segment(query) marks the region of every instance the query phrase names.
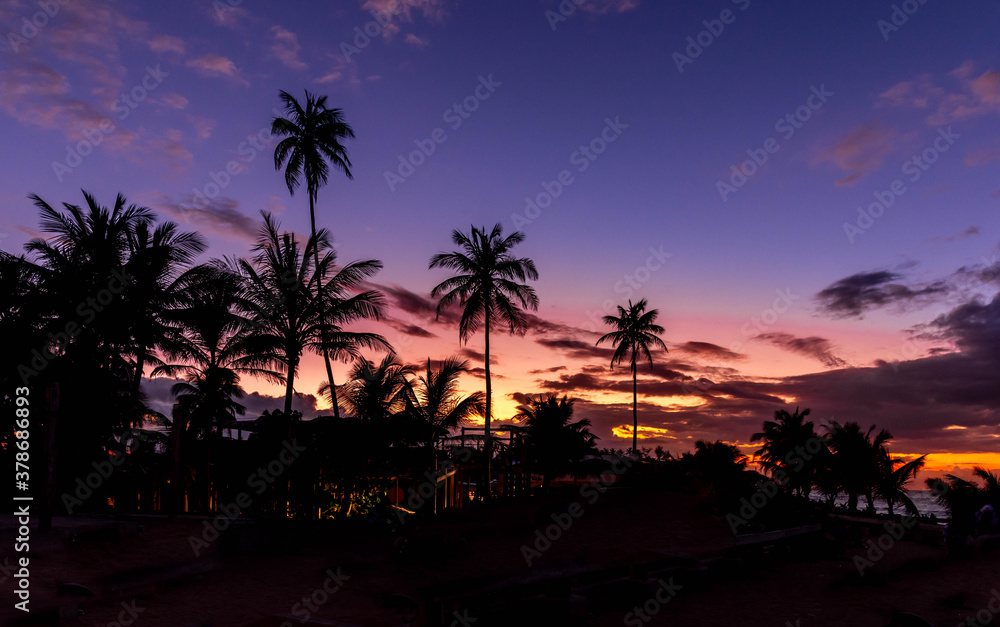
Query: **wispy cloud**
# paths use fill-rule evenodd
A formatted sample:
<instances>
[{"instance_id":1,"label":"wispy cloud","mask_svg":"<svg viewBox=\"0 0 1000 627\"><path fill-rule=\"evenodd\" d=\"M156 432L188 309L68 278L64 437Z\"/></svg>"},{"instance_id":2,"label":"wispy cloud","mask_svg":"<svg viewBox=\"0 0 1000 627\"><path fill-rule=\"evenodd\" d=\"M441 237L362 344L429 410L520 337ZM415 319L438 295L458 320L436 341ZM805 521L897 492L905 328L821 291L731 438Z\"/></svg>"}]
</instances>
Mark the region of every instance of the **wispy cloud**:
<instances>
[{"instance_id":1,"label":"wispy cloud","mask_svg":"<svg viewBox=\"0 0 1000 627\"><path fill-rule=\"evenodd\" d=\"M207 204L200 205L189 195L179 202L175 201L165 194L156 192L149 204L151 208L162 211L178 222L182 224L231 239L253 241L257 238L260 223L239 211L239 201L226 197L218 197L210 200Z\"/></svg>"},{"instance_id":2,"label":"wispy cloud","mask_svg":"<svg viewBox=\"0 0 1000 627\"><path fill-rule=\"evenodd\" d=\"M901 283L902 276L896 273L887 271L875 271L858 273L839 280L818 293L817 298L822 312L837 317L860 317L869 310L892 306L900 309L910 306L921 306L950 292L950 286L944 281L936 281L926 285L910 287Z\"/></svg>"},{"instance_id":3,"label":"wispy cloud","mask_svg":"<svg viewBox=\"0 0 1000 627\"><path fill-rule=\"evenodd\" d=\"M307 64L300 60L299 55L301 48L296 35L292 32L280 26L276 25L270 29L270 35L272 39L272 43L270 49L271 54L287 67L294 70L301 70L307 68Z\"/></svg>"},{"instance_id":4,"label":"wispy cloud","mask_svg":"<svg viewBox=\"0 0 1000 627\"><path fill-rule=\"evenodd\" d=\"M845 176L835 182L839 186L849 186L877 171L882 165L886 156L894 150L897 134L894 130L885 128L876 123L870 123L853 129L832 145L822 150L814 159L814 163L829 163L846 172Z\"/></svg>"},{"instance_id":5,"label":"wispy cloud","mask_svg":"<svg viewBox=\"0 0 1000 627\"><path fill-rule=\"evenodd\" d=\"M245 86L249 86L249 82L241 76L240 72L233 61L223 56L212 54L206 54L204 56L189 60L186 65L192 68L201 75L209 77L224 77Z\"/></svg>"},{"instance_id":6,"label":"wispy cloud","mask_svg":"<svg viewBox=\"0 0 1000 627\"><path fill-rule=\"evenodd\" d=\"M937 79L928 74L921 75L915 79L901 82L880 94L878 103L898 107L907 107L931 110L925 121L932 126L940 126L991 113L1000 113L1000 71L994 70L978 72L971 61L967 61L947 74L947 78ZM950 81L953 85L943 88L940 83Z\"/></svg>"},{"instance_id":7,"label":"wispy cloud","mask_svg":"<svg viewBox=\"0 0 1000 627\"><path fill-rule=\"evenodd\" d=\"M847 362L834 354L832 343L828 339L816 336L804 337L797 337L789 333L777 332L771 332L758 335L752 339L767 341L778 347L791 352L816 359L828 367L841 368L847 366Z\"/></svg>"}]
</instances>

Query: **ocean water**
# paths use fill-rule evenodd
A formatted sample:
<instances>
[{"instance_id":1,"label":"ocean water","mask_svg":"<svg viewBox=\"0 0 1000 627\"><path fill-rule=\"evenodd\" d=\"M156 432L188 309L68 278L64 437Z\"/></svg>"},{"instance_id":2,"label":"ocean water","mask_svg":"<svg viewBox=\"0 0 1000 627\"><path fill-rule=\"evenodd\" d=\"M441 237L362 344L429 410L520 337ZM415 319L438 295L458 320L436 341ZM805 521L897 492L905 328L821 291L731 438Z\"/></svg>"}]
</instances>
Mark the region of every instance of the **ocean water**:
<instances>
[{"instance_id":1,"label":"ocean water","mask_svg":"<svg viewBox=\"0 0 1000 627\"><path fill-rule=\"evenodd\" d=\"M909 490L908 495L916 506L920 514L924 516L929 516L933 514L939 519L947 519L949 514L945 508L937 502L930 490ZM883 501L875 499L875 508L877 513L887 513L888 509ZM846 505L848 500L846 495L839 495L835 501L836 506ZM867 501L864 497L860 497L858 506L863 509L867 505ZM825 499L813 492L812 499L821 501ZM896 513L905 513L905 511L897 505L895 509Z\"/></svg>"}]
</instances>

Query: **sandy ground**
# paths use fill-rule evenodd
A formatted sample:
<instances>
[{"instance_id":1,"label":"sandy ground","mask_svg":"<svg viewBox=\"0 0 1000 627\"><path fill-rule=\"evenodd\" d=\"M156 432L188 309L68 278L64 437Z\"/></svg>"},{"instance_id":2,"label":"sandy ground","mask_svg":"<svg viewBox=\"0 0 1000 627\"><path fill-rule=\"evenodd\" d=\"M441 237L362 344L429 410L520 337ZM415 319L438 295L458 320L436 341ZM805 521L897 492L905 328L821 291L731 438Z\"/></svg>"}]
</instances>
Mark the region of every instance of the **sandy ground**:
<instances>
[{"instance_id":1,"label":"sandy ground","mask_svg":"<svg viewBox=\"0 0 1000 627\"><path fill-rule=\"evenodd\" d=\"M693 499L676 495L651 498L628 494L608 494L592 505L583 500L582 512L529 567L521 547L534 544L537 532L553 522L537 505L512 505L469 513L411 537L400 559L398 542L388 536L331 534L285 554L250 554L221 558L215 541L196 559L188 537L202 532L203 520L129 519L120 539L97 536L69 545L73 532L108 522L90 519L59 519L55 531L34 536L31 568L32 614L39 618L43 608L62 608L64 625L135 625L141 627L248 626L261 627L302 624L307 612L314 624L380 626L414 624L418 614L408 604L430 586L466 585L487 577L521 577L562 568L608 567L638 562L710 555L733 546L733 536L722 518L698 512ZM1000 551L982 553L963 560L950 559L941 544L924 544L903 539L860 579L850 556L862 550L846 547L834 555L803 555L781 551L735 564L723 575L685 586L646 623L622 608L588 607L590 625L652 624L675 625L886 625L895 610L916 612L938 625L957 625L986 606L994 588L1000 588ZM108 591L109 581L139 582L142 569L178 563L179 578L175 583L139 585L117 593ZM0 582L0 624L24 617L14 610L13 577ZM0 561L13 558L13 518L0 517ZM57 593L57 583L76 582L100 591L99 600ZM321 603L307 607L301 600L309 595ZM127 607L135 607L137 617L132 621Z\"/></svg>"}]
</instances>

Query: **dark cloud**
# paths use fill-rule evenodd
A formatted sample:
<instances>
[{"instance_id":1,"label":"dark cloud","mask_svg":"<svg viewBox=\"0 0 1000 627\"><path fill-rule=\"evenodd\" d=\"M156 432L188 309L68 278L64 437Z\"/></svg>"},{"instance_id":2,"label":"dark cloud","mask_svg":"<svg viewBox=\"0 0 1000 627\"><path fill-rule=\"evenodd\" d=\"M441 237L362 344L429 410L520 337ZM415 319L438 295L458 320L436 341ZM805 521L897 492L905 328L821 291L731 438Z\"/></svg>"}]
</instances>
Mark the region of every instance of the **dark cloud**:
<instances>
[{"instance_id":1,"label":"dark cloud","mask_svg":"<svg viewBox=\"0 0 1000 627\"><path fill-rule=\"evenodd\" d=\"M180 380L172 378L161 377L152 379L144 379L142 383L142 391L147 397L147 403L151 410L161 413L170 419L175 398L171 391L172 386ZM242 420L253 420L260 416L265 410L270 411L284 409L284 396L272 396L255 392L250 392L237 401L247 409L245 415L238 418ZM311 394L295 393L292 400L292 409L303 413L304 418L311 418L317 414L317 398Z\"/></svg>"},{"instance_id":2,"label":"dark cloud","mask_svg":"<svg viewBox=\"0 0 1000 627\"><path fill-rule=\"evenodd\" d=\"M538 369L530 370L529 373L535 375L539 374L543 374L557 372L566 370L568 368L563 365L561 366L557 366L544 369Z\"/></svg>"},{"instance_id":3,"label":"dark cloud","mask_svg":"<svg viewBox=\"0 0 1000 627\"><path fill-rule=\"evenodd\" d=\"M708 359L733 360L741 360L746 358L746 355L726 349L718 345L706 342L690 341L674 347L674 350Z\"/></svg>"},{"instance_id":4,"label":"dark cloud","mask_svg":"<svg viewBox=\"0 0 1000 627\"><path fill-rule=\"evenodd\" d=\"M828 339L815 336L800 338L787 333L773 332L758 335L752 339L769 341L774 345L794 353L814 358L829 367L847 367L847 362L833 354L833 345Z\"/></svg>"},{"instance_id":5,"label":"dark cloud","mask_svg":"<svg viewBox=\"0 0 1000 627\"><path fill-rule=\"evenodd\" d=\"M161 195L159 199L152 204L153 208L163 211L179 223L201 231L213 233L227 238L254 241L258 236L261 223L239 211L239 200L221 196L205 201L196 199L190 195L185 196L182 202L175 202L165 195Z\"/></svg>"},{"instance_id":6,"label":"dark cloud","mask_svg":"<svg viewBox=\"0 0 1000 627\"><path fill-rule=\"evenodd\" d=\"M460 348L460 354L466 358L478 363L485 363L485 354L483 353L467 347ZM499 363L497 354L490 354L490 365L496 365Z\"/></svg>"},{"instance_id":7,"label":"dark cloud","mask_svg":"<svg viewBox=\"0 0 1000 627\"><path fill-rule=\"evenodd\" d=\"M818 293L816 297L820 304L821 311L836 317L860 317L867 311L888 306L895 306L901 308L912 305L925 305L935 297L945 295L950 289L945 281L937 281L921 287L914 288L896 282L903 278L898 274L887 271L859 273L839 280Z\"/></svg>"},{"instance_id":8,"label":"dark cloud","mask_svg":"<svg viewBox=\"0 0 1000 627\"><path fill-rule=\"evenodd\" d=\"M438 336L428 331L422 327L408 323L390 316L384 316L380 320L397 331L406 335L422 338L433 338Z\"/></svg>"}]
</instances>

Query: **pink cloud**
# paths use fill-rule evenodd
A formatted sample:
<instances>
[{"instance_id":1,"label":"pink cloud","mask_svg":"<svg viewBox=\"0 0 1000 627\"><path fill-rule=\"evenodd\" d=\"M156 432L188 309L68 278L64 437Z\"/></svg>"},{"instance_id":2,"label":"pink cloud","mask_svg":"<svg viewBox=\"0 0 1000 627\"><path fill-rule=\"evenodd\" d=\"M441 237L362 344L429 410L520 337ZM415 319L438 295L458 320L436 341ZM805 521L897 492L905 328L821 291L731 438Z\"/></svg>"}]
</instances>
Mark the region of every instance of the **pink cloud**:
<instances>
[{"instance_id":1,"label":"pink cloud","mask_svg":"<svg viewBox=\"0 0 1000 627\"><path fill-rule=\"evenodd\" d=\"M874 122L853 129L831 146L826 148L814 159L814 163L829 163L846 172L846 176L836 181L837 186L849 186L873 173L881 167L886 156L893 151L897 137L896 131L884 128Z\"/></svg>"},{"instance_id":2,"label":"pink cloud","mask_svg":"<svg viewBox=\"0 0 1000 627\"><path fill-rule=\"evenodd\" d=\"M150 50L157 53L171 52L172 53L183 55L185 51L185 45L183 40L177 37L166 35L159 35L149 38L148 43Z\"/></svg>"},{"instance_id":3,"label":"pink cloud","mask_svg":"<svg viewBox=\"0 0 1000 627\"><path fill-rule=\"evenodd\" d=\"M209 77L224 77L246 86L250 83L243 78L234 62L225 57L213 54L207 54L196 59L189 60L186 65L195 69L199 74Z\"/></svg>"},{"instance_id":4,"label":"pink cloud","mask_svg":"<svg viewBox=\"0 0 1000 627\"><path fill-rule=\"evenodd\" d=\"M1000 158L1000 153L995 149L990 150L985 149L975 151L967 155L964 162L966 166L972 167L987 164Z\"/></svg>"},{"instance_id":5,"label":"pink cloud","mask_svg":"<svg viewBox=\"0 0 1000 627\"><path fill-rule=\"evenodd\" d=\"M946 89L938 85L930 74L924 74L912 80L899 83L879 95L879 104L901 107L908 107L934 110L927 118L927 123L934 126L946 125L958 121L991 113L1000 113L1000 71L991 70L976 76L975 65L971 61L967 61L946 75L958 84L956 88Z\"/></svg>"},{"instance_id":6,"label":"pink cloud","mask_svg":"<svg viewBox=\"0 0 1000 627\"><path fill-rule=\"evenodd\" d=\"M274 41L270 47L271 54L284 64L288 68L297 70L304 69L308 66L298 58L298 54L301 48L296 35L284 28L276 25L271 28L271 35Z\"/></svg>"}]
</instances>

